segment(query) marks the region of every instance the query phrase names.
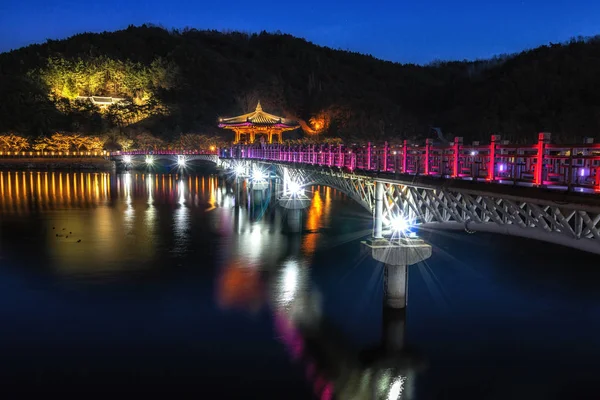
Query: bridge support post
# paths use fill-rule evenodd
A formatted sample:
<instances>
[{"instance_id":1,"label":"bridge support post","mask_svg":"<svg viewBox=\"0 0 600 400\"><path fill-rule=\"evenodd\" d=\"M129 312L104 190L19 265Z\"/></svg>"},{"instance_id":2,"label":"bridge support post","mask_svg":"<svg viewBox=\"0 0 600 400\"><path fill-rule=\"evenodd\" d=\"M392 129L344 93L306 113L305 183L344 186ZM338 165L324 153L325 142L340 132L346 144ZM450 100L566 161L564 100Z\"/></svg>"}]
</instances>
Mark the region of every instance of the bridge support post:
<instances>
[{"instance_id":1,"label":"bridge support post","mask_svg":"<svg viewBox=\"0 0 600 400\"><path fill-rule=\"evenodd\" d=\"M398 309L405 309L407 302L408 271L406 265L398 265L384 264L384 304L387 308Z\"/></svg>"},{"instance_id":2,"label":"bridge support post","mask_svg":"<svg viewBox=\"0 0 600 400\"><path fill-rule=\"evenodd\" d=\"M375 239L382 239L383 237L382 233L383 217L383 204L384 190L383 183L377 181L375 184L375 207L374 214L373 237Z\"/></svg>"},{"instance_id":3,"label":"bridge support post","mask_svg":"<svg viewBox=\"0 0 600 400\"><path fill-rule=\"evenodd\" d=\"M405 309L407 302L408 266L421 262L431 257L432 251L431 246L420 239L416 238L402 238L398 240L376 239L369 240L362 242L364 246L371 249L372 258L384 264L384 306L388 308L397 309Z\"/></svg>"},{"instance_id":4,"label":"bridge support post","mask_svg":"<svg viewBox=\"0 0 600 400\"><path fill-rule=\"evenodd\" d=\"M287 220L287 230L291 233L297 233L301 231L301 226L302 210L308 207L311 201L304 193L303 188L292 187L289 183L295 183L297 187L301 182L292 182L288 168L284 166L283 171L283 192L278 201L279 205L287 210L286 214Z\"/></svg>"}]
</instances>

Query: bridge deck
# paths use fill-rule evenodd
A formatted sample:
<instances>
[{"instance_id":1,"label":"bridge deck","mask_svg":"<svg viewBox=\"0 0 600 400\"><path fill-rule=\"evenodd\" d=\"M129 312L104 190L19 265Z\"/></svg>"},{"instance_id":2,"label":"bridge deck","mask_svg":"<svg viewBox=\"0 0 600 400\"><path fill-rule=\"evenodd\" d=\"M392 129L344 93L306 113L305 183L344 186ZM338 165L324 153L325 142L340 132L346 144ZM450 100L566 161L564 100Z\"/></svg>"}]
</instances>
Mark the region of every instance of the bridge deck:
<instances>
[{"instance_id":1,"label":"bridge deck","mask_svg":"<svg viewBox=\"0 0 600 400\"><path fill-rule=\"evenodd\" d=\"M254 161L303 169L307 171L311 171L333 175L350 179L364 179L399 185L404 185L418 188L435 189L442 189L466 193L477 196L500 197L517 201L534 201L538 204L547 205L567 205L600 213L600 196L591 192L577 192L560 190L555 187L550 188L497 183L430 176L355 170L351 171L340 168L283 161L259 160ZM236 159L234 158L221 158L226 159Z\"/></svg>"}]
</instances>

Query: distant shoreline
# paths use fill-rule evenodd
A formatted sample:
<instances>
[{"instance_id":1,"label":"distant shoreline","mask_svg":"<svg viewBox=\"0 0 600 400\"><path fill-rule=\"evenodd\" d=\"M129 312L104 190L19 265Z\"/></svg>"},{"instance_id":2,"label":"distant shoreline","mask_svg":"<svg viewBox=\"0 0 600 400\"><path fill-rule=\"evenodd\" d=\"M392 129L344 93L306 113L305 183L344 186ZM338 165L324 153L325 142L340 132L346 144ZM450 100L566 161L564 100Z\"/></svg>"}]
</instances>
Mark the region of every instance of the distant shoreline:
<instances>
[{"instance_id":1,"label":"distant shoreline","mask_svg":"<svg viewBox=\"0 0 600 400\"><path fill-rule=\"evenodd\" d=\"M115 169L115 162L102 158L80 157L82 158L66 157L55 157L51 158L35 157L30 158L0 158L0 170L94 170L107 171Z\"/></svg>"}]
</instances>

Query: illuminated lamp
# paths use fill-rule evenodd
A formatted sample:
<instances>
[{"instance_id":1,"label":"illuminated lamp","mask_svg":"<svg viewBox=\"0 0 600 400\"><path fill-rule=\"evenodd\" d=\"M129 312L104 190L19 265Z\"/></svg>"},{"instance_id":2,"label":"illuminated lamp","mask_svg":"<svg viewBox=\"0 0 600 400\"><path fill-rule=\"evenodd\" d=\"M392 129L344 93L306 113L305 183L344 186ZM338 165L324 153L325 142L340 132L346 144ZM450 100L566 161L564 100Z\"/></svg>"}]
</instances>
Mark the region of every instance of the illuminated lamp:
<instances>
[{"instance_id":1,"label":"illuminated lamp","mask_svg":"<svg viewBox=\"0 0 600 400\"><path fill-rule=\"evenodd\" d=\"M289 183L287 188L290 195L291 194L293 196L297 196L303 193L303 190L300 184L296 182L293 181Z\"/></svg>"}]
</instances>

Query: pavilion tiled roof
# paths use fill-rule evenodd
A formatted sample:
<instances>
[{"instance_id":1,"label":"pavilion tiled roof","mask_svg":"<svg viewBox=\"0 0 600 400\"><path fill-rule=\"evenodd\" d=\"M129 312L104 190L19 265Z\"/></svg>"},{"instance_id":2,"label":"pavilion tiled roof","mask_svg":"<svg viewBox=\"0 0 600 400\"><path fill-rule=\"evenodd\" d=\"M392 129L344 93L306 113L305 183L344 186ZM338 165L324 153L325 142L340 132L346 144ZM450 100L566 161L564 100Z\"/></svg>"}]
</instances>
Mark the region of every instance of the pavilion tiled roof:
<instances>
[{"instance_id":1,"label":"pavilion tiled roof","mask_svg":"<svg viewBox=\"0 0 600 400\"><path fill-rule=\"evenodd\" d=\"M256 108L253 112L239 116L228 118L223 118L219 119L219 126L222 127L234 125L252 124L253 125L283 125L291 127L296 126L297 122L264 112L259 101Z\"/></svg>"}]
</instances>

